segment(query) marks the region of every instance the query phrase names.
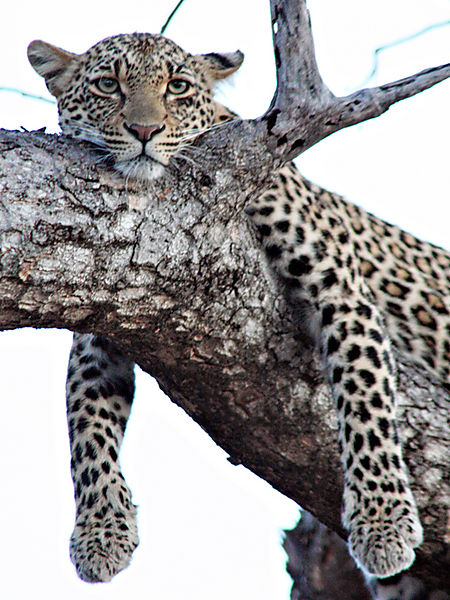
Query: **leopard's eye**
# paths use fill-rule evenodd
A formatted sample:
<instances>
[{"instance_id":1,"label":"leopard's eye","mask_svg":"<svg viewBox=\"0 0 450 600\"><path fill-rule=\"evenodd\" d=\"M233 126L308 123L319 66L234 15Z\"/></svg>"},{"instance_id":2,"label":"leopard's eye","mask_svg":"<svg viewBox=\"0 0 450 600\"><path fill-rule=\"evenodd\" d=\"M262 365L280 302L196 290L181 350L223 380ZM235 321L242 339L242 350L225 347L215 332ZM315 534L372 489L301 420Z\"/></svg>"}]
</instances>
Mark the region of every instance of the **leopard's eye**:
<instances>
[{"instance_id":1,"label":"leopard's eye","mask_svg":"<svg viewBox=\"0 0 450 600\"><path fill-rule=\"evenodd\" d=\"M112 78L105 77L101 77L94 82L95 86L103 93L108 94L112 94L118 91L119 87L118 81Z\"/></svg>"},{"instance_id":2,"label":"leopard's eye","mask_svg":"<svg viewBox=\"0 0 450 600\"><path fill-rule=\"evenodd\" d=\"M168 82L167 89L168 92L174 95L180 95L185 93L193 86L189 81L182 79L174 79Z\"/></svg>"}]
</instances>

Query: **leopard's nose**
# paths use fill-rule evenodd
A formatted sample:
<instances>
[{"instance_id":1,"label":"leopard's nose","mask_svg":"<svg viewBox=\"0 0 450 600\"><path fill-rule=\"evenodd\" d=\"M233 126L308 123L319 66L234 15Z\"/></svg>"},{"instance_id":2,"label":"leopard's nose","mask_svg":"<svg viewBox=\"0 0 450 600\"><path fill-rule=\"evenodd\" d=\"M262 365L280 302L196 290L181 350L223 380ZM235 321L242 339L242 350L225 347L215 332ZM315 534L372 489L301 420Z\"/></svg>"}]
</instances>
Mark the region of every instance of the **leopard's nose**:
<instances>
[{"instance_id":1,"label":"leopard's nose","mask_svg":"<svg viewBox=\"0 0 450 600\"><path fill-rule=\"evenodd\" d=\"M130 133L144 144L150 140L154 135L163 131L165 127L165 125L158 124L142 125L134 123L129 125L125 124L125 127Z\"/></svg>"}]
</instances>

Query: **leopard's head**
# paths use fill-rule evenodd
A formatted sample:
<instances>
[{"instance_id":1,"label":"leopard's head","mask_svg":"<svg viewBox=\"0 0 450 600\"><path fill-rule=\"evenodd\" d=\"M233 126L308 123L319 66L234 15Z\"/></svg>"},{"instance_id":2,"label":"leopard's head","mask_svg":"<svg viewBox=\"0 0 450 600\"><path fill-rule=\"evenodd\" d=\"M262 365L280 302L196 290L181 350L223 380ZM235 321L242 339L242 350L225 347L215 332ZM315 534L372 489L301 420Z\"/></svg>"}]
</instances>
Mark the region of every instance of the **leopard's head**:
<instances>
[{"instance_id":1,"label":"leopard's head","mask_svg":"<svg viewBox=\"0 0 450 600\"><path fill-rule=\"evenodd\" d=\"M183 148L195 134L230 116L226 110L213 100L213 88L216 81L228 77L239 68L243 60L242 53L191 55L163 36L137 33L120 35L104 39L82 54L74 54L41 41L33 41L28 48L29 61L38 74L44 77L49 90L57 99L60 125L63 133L95 144L123 175L149 180L161 176L171 157Z\"/></svg>"}]
</instances>

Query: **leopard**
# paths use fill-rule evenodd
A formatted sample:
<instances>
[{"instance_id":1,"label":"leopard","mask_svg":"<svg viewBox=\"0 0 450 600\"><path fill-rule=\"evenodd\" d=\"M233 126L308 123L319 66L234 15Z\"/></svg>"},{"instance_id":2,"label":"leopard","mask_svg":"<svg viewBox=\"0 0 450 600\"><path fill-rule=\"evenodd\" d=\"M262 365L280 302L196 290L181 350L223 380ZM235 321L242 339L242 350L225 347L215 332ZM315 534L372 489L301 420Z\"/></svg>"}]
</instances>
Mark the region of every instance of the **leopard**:
<instances>
[{"instance_id":1,"label":"leopard","mask_svg":"<svg viewBox=\"0 0 450 600\"><path fill-rule=\"evenodd\" d=\"M339 425L338 445L344 476L342 522L348 532L349 551L368 578L385 584L379 598L413 598L415 592L405 594L395 582L409 569L424 535L403 458L396 417L397 373L395 351L402 353L450 391L450 253L421 240L304 178L291 161L280 168L266 191L249 203L245 210L265 251L265 257L301 314L302 325L315 343L336 408ZM206 131L239 117L213 98L217 83L233 75L244 61L242 52L190 54L161 34L137 33L110 36L78 55L41 41L33 41L28 48L28 59L57 101L61 131L67 136L90 143L105 160L106 168L150 186L178 161L184 149ZM139 540L132 494L121 472L119 454L134 396L134 363L109 340L96 334L75 333L69 360L66 394L76 517L69 553L81 580L104 583L128 565Z\"/></svg>"}]
</instances>

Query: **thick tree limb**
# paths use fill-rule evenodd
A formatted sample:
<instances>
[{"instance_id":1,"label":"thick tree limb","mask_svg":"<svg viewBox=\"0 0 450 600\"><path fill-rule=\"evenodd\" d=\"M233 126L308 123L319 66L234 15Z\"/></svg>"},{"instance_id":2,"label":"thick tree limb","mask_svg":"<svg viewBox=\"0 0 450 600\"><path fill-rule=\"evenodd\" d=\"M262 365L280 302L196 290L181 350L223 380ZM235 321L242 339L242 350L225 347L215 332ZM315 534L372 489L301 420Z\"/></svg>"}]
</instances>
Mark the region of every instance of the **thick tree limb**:
<instances>
[{"instance_id":1,"label":"thick tree limb","mask_svg":"<svg viewBox=\"0 0 450 600\"><path fill-rule=\"evenodd\" d=\"M268 113L256 121L235 121L202 137L196 167L172 167L165 178L147 190L126 183L94 164L88 150L67 140L41 134L1 133L0 182L0 330L27 326L58 327L105 334L122 347L142 368L156 377L162 389L183 408L231 455L316 515L323 523L340 533L341 474L336 445L337 423L331 400L314 353L301 334L296 313L287 303L242 212L248 196L259 194L269 183L275 168L338 129L380 114L393 102L422 90L450 74L448 66L370 91L363 90L346 99L336 99L327 91L317 71L303 2L272 2L277 24L276 43L280 86ZM449 451L445 418L449 395L400 357L400 417L407 461L426 532L426 541L418 551L415 572L436 586L444 586L448 566L445 562L446 485ZM306 48L285 45L295 43L296 33ZM295 60L296 52L301 51L299 64ZM294 19L289 12L300 10Z\"/></svg>"},{"instance_id":2,"label":"thick tree limb","mask_svg":"<svg viewBox=\"0 0 450 600\"><path fill-rule=\"evenodd\" d=\"M93 331L107 335L133 357L143 369L155 376L163 390L189 413L232 456L313 513L328 526L340 532L341 473L336 445L337 424L333 406L316 359L297 327L298 317L286 302L246 221L237 192L241 179L252 178L242 165L223 185L222 157L216 157L215 182L206 175L188 168L170 172L145 198L141 190L128 188L101 168L87 167L88 153L71 141L42 134L2 133L0 228L2 239L0 290L0 327L63 327L80 331ZM428 538L419 550L416 568L436 581L445 576L445 475L449 453L445 416L449 396L403 361L401 365L400 415L406 455ZM144 211L129 208L129 204L148 202Z\"/></svg>"}]
</instances>

